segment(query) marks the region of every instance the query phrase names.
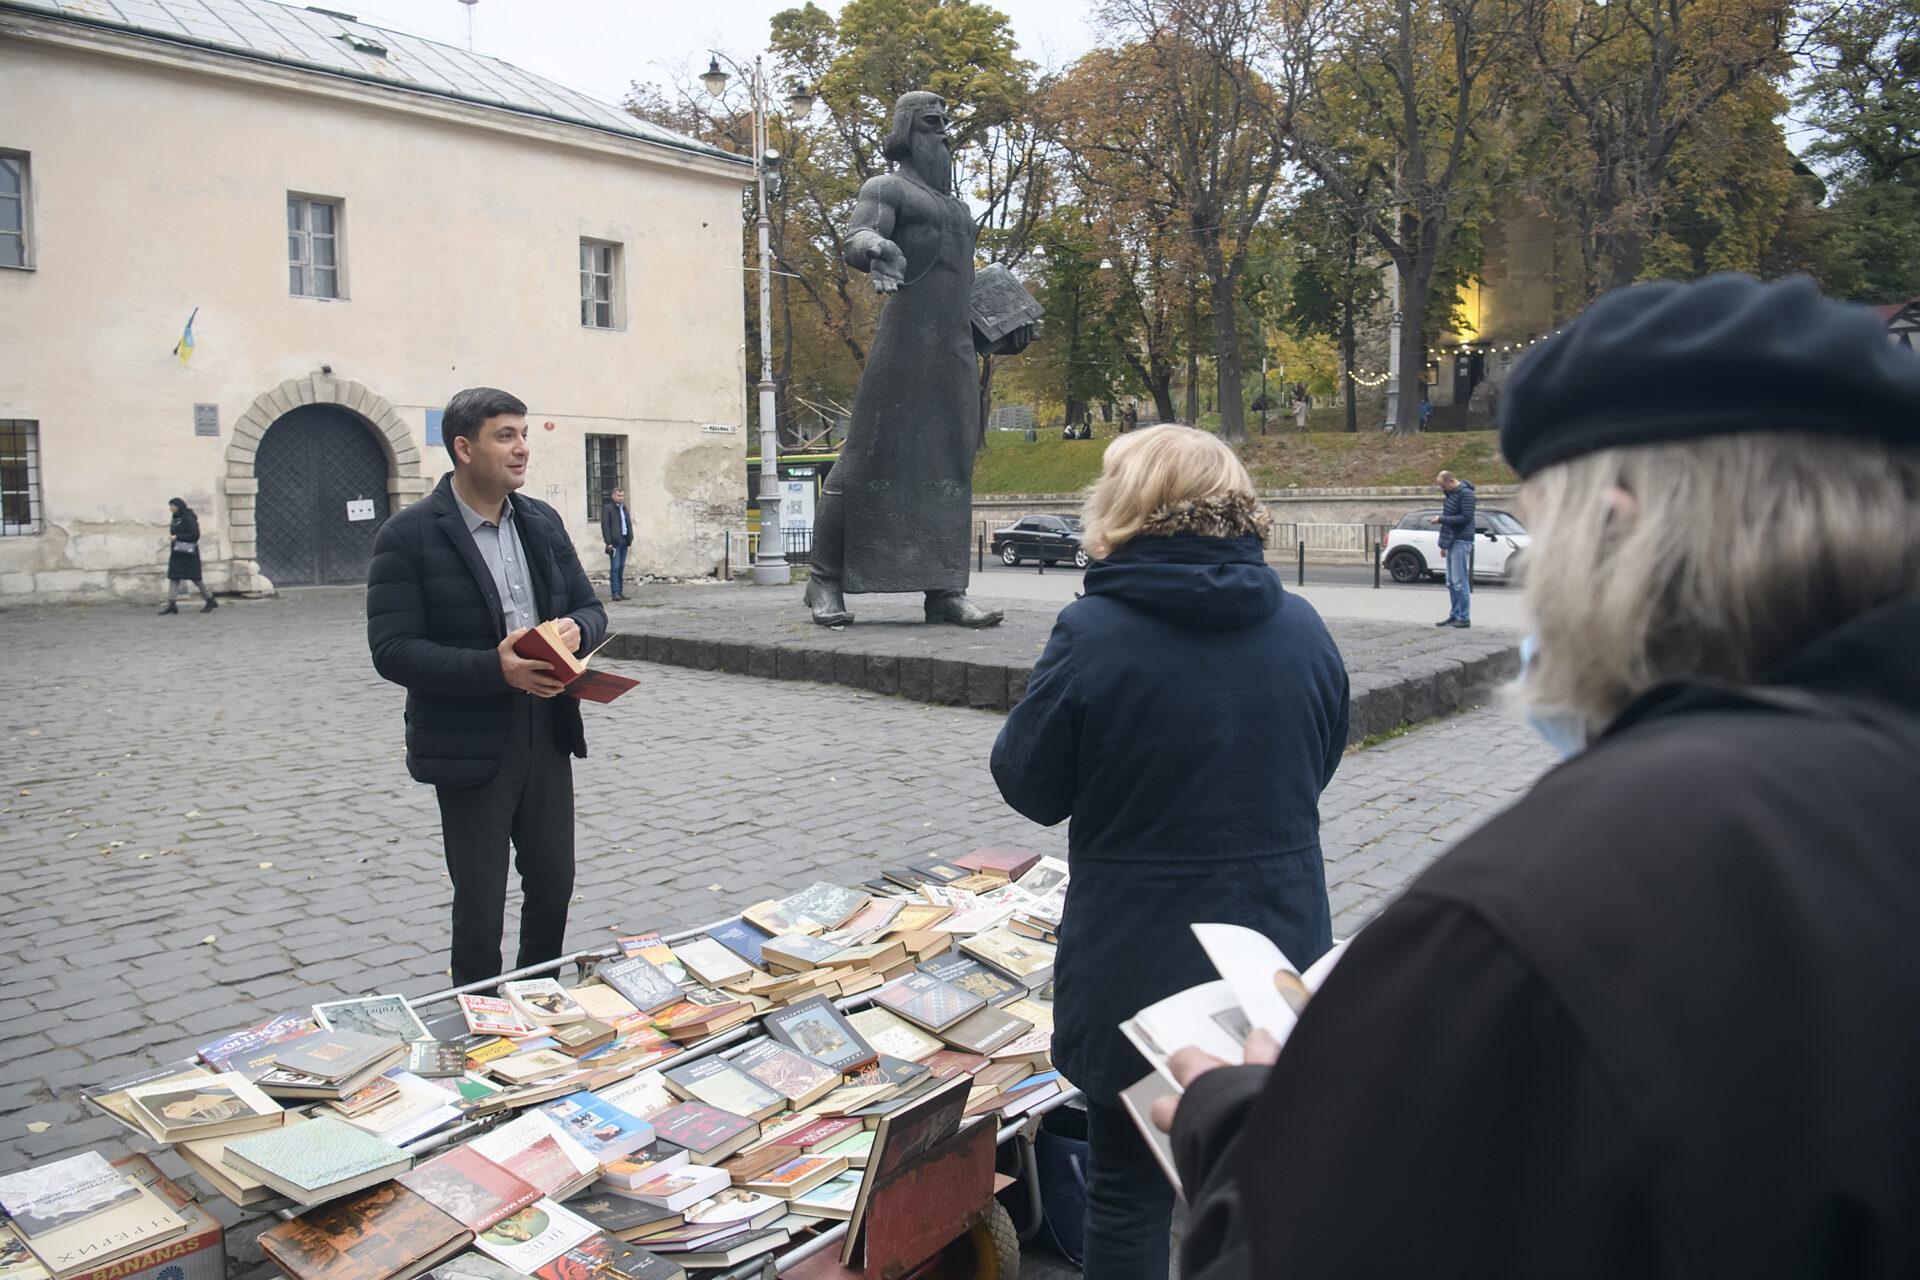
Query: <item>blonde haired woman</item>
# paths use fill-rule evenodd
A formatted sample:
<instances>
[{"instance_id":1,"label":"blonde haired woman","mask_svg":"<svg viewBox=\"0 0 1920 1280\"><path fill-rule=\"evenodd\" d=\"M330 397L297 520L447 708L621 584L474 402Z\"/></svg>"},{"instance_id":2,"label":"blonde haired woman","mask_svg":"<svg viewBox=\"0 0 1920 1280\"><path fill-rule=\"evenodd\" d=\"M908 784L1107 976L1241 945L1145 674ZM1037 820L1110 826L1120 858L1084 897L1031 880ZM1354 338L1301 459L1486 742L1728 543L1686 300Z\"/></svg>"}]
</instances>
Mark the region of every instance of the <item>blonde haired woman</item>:
<instances>
[{"instance_id":1,"label":"blonde haired woman","mask_svg":"<svg viewBox=\"0 0 1920 1280\"><path fill-rule=\"evenodd\" d=\"M1286 593L1262 554L1267 517L1238 458L1214 435L1166 424L1116 439L1084 506L1084 546L1097 560L1085 573L1084 596L1062 611L1021 703L1011 712L992 753L992 772L1008 804L1043 825L1070 818L1072 877L1059 934L1053 1050L1055 1065L1088 1097L1090 1157L1084 1272L1088 1280L1166 1280L1173 1190L1119 1103L1118 1093L1150 1070L1116 1027L1145 1005L1215 976L1187 925L1220 920L1258 929L1304 966L1330 946L1330 919L1319 843L1317 803L1347 744L1348 682L1340 655L1319 616L1302 598Z\"/></svg>"},{"instance_id":2,"label":"blonde haired woman","mask_svg":"<svg viewBox=\"0 0 1920 1280\"><path fill-rule=\"evenodd\" d=\"M1556 719L1575 755L1435 864L1355 939L1273 1066L1212 1069L1189 1053L1173 1134L1193 1212L1183 1276L1519 1278L1916 1276L1920 1267L1920 480L1920 357L1895 347L1871 311L1821 300L1811 282L1722 277L1643 285L1606 296L1519 364L1501 397L1502 449L1523 480L1531 544L1528 595L1541 646L1519 693L1533 715Z\"/></svg>"}]
</instances>

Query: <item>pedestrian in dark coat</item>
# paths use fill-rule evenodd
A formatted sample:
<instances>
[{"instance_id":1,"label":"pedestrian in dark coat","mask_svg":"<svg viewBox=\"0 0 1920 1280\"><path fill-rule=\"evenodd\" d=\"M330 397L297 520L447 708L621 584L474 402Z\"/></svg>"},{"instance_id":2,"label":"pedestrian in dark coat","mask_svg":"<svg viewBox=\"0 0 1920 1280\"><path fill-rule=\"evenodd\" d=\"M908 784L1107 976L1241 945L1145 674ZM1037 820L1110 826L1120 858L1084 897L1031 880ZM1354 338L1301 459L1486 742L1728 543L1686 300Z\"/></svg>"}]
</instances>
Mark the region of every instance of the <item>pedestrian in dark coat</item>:
<instances>
[{"instance_id":1,"label":"pedestrian in dark coat","mask_svg":"<svg viewBox=\"0 0 1920 1280\"><path fill-rule=\"evenodd\" d=\"M1920 855L1920 675L1920 359L1891 345L1871 311L1822 301L1811 283L1726 276L1611 293L1517 366L1502 403L1502 450L1522 478L1533 560L1526 590L1539 641L1519 698L1581 751L1435 864L1353 941L1271 1066L1220 1067L1187 1048L1171 1064L1186 1086L1171 1131L1192 1214L1183 1245L1183 1277L1445 1278L1904 1277L1920 1272Z\"/></svg>"},{"instance_id":2,"label":"pedestrian in dark coat","mask_svg":"<svg viewBox=\"0 0 1920 1280\"><path fill-rule=\"evenodd\" d=\"M160 615L178 614L177 597L182 583L191 583L199 590L204 602L201 612L206 614L219 606L204 583L199 546L200 530L196 513L180 498L169 499L170 512L168 578L168 597Z\"/></svg>"},{"instance_id":3,"label":"pedestrian in dark coat","mask_svg":"<svg viewBox=\"0 0 1920 1280\"><path fill-rule=\"evenodd\" d=\"M1216 977L1188 925L1224 921L1258 929L1303 967L1331 945L1330 920L1319 841L1318 797L1337 767L1348 737L1348 682L1340 654L1314 608L1285 590L1262 556L1265 518L1243 465L1215 436L1188 427L1162 424L1117 438L1086 508L1084 544L1097 560L1085 573L1085 596L1062 610L1023 699L1011 712L991 754L994 778L1010 806L1043 825L1069 819L1070 878L1055 970L1054 1063L1088 1098L1090 1155L1085 1271L1088 1280L1165 1278L1173 1192L1117 1096L1150 1070L1117 1026L1149 1003Z\"/></svg>"}]
</instances>

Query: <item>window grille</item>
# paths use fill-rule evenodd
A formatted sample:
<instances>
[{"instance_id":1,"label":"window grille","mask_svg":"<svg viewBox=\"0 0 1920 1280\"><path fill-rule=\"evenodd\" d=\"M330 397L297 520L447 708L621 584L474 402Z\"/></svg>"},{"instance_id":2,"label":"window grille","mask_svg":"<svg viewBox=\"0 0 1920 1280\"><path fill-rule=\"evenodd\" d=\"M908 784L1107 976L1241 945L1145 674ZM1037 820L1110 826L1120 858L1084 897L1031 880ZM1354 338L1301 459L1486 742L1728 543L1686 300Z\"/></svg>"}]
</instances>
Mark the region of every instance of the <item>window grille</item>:
<instances>
[{"instance_id":1,"label":"window grille","mask_svg":"<svg viewBox=\"0 0 1920 1280\"><path fill-rule=\"evenodd\" d=\"M610 502L613 489L626 489L625 466L626 437L622 436L586 435L587 520L597 522L604 504Z\"/></svg>"},{"instance_id":2,"label":"window grille","mask_svg":"<svg viewBox=\"0 0 1920 1280\"><path fill-rule=\"evenodd\" d=\"M0 536L21 536L38 534L43 531L37 433L37 422L28 420L0 420Z\"/></svg>"}]
</instances>

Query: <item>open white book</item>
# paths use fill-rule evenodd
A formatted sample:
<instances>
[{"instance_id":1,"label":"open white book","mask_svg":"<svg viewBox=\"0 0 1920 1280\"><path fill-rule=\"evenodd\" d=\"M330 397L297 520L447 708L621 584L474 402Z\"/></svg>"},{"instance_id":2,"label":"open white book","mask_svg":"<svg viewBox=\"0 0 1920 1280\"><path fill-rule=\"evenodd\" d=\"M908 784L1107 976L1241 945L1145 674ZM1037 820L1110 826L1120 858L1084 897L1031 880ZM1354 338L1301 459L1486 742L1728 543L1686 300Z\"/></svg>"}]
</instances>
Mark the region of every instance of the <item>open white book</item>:
<instances>
[{"instance_id":1,"label":"open white book","mask_svg":"<svg viewBox=\"0 0 1920 1280\"><path fill-rule=\"evenodd\" d=\"M1234 1066L1244 1063L1244 1040L1255 1027L1265 1031L1279 1044L1284 1045L1310 995L1318 990L1351 939L1340 941L1304 972L1299 970L1271 940L1254 930L1232 924L1192 924L1192 930L1222 978L1157 1001L1120 1025L1120 1029L1172 1089L1180 1089L1165 1063L1180 1048L1195 1047Z\"/></svg>"}]
</instances>

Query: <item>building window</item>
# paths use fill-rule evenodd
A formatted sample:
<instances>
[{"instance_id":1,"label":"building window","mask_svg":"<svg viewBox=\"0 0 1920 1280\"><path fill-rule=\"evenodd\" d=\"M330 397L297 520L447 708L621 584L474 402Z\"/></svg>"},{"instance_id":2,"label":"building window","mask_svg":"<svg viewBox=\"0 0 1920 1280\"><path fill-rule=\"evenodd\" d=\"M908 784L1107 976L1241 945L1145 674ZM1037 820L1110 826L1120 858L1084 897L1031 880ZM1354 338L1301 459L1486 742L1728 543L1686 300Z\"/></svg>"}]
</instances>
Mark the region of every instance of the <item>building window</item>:
<instances>
[{"instance_id":1,"label":"building window","mask_svg":"<svg viewBox=\"0 0 1920 1280\"><path fill-rule=\"evenodd\" d=\"M334 299L344 296L340 288L340 205L338 201L290 196L287 203L290 293L294 296Z\"/></svg>"},{"instance_id":2,"label":"building window","mask_svg":"<svg viewBox=\"0 0 1920 1280\"><path fill-rule=\"evenodd\" d=\"M610 502L613 489L626 489L626 436L586 435L587 520L597 523L603 505Z\"/></svg>"},{"instance_id":3,"label":"building window","mask_svg":"<svg viewBox=\"0 0 1920 1280\"><path fill-rule=\"evenodd\" d=\"M581 324L586 327L611 329L619 326L617 277L620 245L582 239L580 246Z\"/></svg>"},{"instance_id":4,"label":"building window","mask_svg":"<svg viewBox=\"0 0 1920 1280\"><path fill-rule=\"evenodd\" d=\"M29 268L31 263L28 223L28 156L24 153L0 151L0 267Z\"/></svg>"},{"instance_id":5,"label":"building window","mask_svg":"<svg viewBox=\"0 0 1920 1280\"><path fill-rule=\"evenodd\" d=\"M36 422L28 420L0 420L0 536L18 536L42 533L42 522Z\"/></svg>"}]
</instances>

